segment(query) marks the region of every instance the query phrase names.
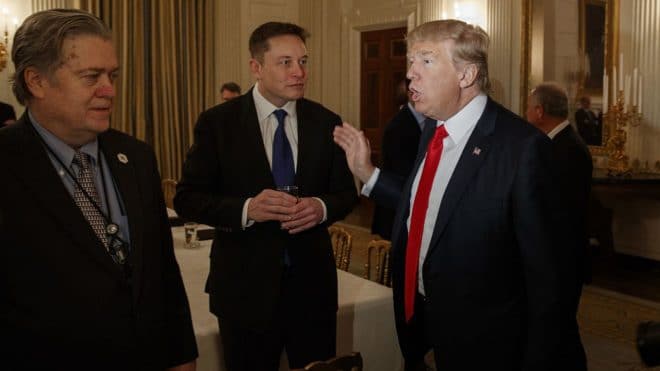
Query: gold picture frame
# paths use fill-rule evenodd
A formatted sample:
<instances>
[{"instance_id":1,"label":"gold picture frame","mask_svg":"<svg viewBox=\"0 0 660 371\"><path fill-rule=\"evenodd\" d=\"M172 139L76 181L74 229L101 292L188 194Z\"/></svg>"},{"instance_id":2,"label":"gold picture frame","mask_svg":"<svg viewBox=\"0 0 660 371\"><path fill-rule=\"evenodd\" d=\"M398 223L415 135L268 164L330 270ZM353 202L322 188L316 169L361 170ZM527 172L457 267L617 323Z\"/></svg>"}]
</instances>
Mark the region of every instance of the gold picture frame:
<instances>
[{"instance_id":1,"label":"gold picture frame","mask_svg":"<svg viewBox=\"0 0 660 371\"><path fill-rule=\"evenodd\" d=\"M579 0L578 6L579 18L579 41L578 50L583 51L587 49L588 19L589 14L588 8L591 4L605 6L604 26L605 42L603 61L604 65L610 76L619 48L619 0ZM535 0L523 0L522 13L521 38L523 42L521 46L521 60L520 99L520 112L525 112L527 107L527 97L531 88L530 83L533 20ZM592 96L602 96L602 89L585 87L585 63L580 63L581 67L578 73L581 82L578 87L578 97L584 94ZM589 146L592 155L606 156L605 146ZM611 133L612 128L604 124L602 144L606 142ZM602 73L600 74L602 83Z\"/></svg>"}]
</instances>

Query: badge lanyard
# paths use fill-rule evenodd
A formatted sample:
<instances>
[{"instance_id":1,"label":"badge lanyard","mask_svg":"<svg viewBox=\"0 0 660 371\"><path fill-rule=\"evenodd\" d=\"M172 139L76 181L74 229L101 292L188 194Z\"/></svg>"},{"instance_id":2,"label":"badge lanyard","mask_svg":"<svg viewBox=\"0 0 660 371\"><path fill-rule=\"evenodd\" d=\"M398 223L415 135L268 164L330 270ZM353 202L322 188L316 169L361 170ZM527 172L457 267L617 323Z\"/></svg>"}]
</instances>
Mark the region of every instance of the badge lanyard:
<instances>
[{"instance_id":1,"label":"badge lanyard","mask_svg":"<svg viewBox=\"0 0 660 371\"><path fill-rule=\"evenodd\" d=\"M81 185L69 167L65 165L63 161L43 139L38 133L35 133L47 150L57 161L68 174L78 188L104 219L106 223L105 233L108 238L108 250L113 260L120 265L124 265L127 259L126 244L118 235L119 230L119 226L111 220L109 216L104 212L100 206ZM101 177L105 202L109 213L110 207L103 170L101 154L97 151L97 155Z\"/></svg>"}]
</instances>

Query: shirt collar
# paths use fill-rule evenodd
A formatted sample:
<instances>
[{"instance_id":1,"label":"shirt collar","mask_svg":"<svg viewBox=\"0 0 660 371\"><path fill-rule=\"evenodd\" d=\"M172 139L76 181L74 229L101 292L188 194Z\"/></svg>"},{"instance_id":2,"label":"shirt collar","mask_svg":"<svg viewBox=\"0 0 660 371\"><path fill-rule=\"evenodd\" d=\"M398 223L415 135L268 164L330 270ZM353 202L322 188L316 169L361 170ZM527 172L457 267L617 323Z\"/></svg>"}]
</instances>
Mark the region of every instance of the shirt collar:
<instances>
[{"instance_id":1,"label":"shirt collar","mask_svg":"<svg viewBox=\"0 0 660 371\"><path fill-rule=\"evenodd\" d=\"M46 144L54 153L66 166L70 166L76 151L71 147L41 125L34 117L28 109L28 116L37 132ZM80 151L87 154L91 158L91 162L93 165L97 163L98 149L98 139L94 139L94 141L87 143L80 148Z\"/></svg>"},{"instance_id":2,"label":"shirt collar","mask_svg":"<svg viewBox=\"0 0 660 371\"><path fill-rule=\"evenodd\" d=\"M296 100L288 101L283 107L278 107L274 105L264 97L259 91L259 83L257 82L252 89L252 93L255 104L256 109L259 123L262 122L277 109L282 109L286 111L288 116L292 118L296 118Z\"/></svg>"},{"instance_id":3,"label":"shirt collar","mask_svg":"<svg viewBox=\"0 0 660 371\"><path fill-rule=\"evenodd\" d=\"M555 136L570 124L568 120L566 120L564 121L558 125L547 134L550 139L554 139Z\"/></svg>"},{"instance_id":4,"label":"shirt collar","mask_svg":"<svg viewBox=\"0 0 660 371\"><path fill-rule=\"evenodd\" d=\"M446 121L444 124L449 137L451 138L454 143L458 143L463 139L466 134L470 133L484 112L488 98L485 94L479 94L457 113ZM439 120L437 125L441 123Z\"/></svg>"}]
</instances>

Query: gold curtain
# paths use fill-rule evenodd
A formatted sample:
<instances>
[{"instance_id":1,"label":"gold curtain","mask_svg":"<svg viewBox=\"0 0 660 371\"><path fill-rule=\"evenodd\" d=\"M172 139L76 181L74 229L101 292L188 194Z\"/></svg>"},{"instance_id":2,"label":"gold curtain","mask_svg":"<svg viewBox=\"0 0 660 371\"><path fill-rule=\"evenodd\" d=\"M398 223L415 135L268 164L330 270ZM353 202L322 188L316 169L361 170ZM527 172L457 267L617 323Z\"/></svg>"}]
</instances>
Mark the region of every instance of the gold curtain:
<instances>
[{"instance_id":1,"label":"gold curtain","mask_svg":"<svg viewBox=\"0 0 660 371\"><path fill-rule=\"evenodd\" d=\"M214 105L214 52L215 42L212 22L214 11L214 0L170 0L166 1L150 0L80 0L80 7L100 16L112 29L120 63L121 74L116 86L118 94L112 119L112 127L132 135L152 145L155 151L163 178L179 179L185 153L192 143L193 129L197 116L206 108Z\"/></svg>"}]
</instances>

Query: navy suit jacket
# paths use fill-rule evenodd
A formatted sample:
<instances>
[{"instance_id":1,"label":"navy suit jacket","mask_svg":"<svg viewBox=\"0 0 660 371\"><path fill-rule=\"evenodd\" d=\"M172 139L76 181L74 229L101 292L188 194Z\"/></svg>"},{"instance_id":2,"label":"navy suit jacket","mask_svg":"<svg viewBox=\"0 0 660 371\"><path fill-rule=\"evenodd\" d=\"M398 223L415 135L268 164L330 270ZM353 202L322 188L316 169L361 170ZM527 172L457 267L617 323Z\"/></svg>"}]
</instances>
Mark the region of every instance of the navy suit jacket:
<instances>
[{"instance_id":1,"label":"navy suit jacket","mask_svg":"<svg viewBox=\"0 0 660 371\"><path fill-rule=\"evenodd\" d=\"M413 169L417 155L421 134L421 130L417 120L409 108L408 103L400 109L387 126L383 135L382 154L382 170L390 172L399 176L403 179L407 178ZM377 234L386 239L390 239L395 215L395 207L388 207L377 204L375 206L372 224L372 233Z\"/></svg>"},{"instance_id":2,"label":"navy suit jacket","mask_svg":"<svg viewBox=\"0 0 660 371\"><path fill-rule=\"evenodd\" d=\"M410 211L412 176L404 183L386 172L382 172L371 194L374 199L398 205L392 237L393 247L392 268L395 314L401 348L407 360L413 360L422 356L429 348L420 332L430 334L432 344L443 352L434 356L439 370L503 369L510 370L564 370L561 358L561 343L565 337L564 329L558 325L565 323L567 294L562 285L562 263L567 258L559 218L561 210L554 191L551 143L547 136L489 98L485 109L468 141L445 191L426 258L422 267L426 295L429 302L425 330L421 330L405 322L403 311L403 285L405 254L408 233L406 224ZM426 148L433 134L433 128L424 129L420 148ZM415 165L415 173L425 155L425 150L421 150Z\"/></svg>"},{"instance_id":3,"label":"navy suit jacket","mask_svg":"<svg viewBox=\"0 0 660 371\"><path fill-rule=\"evenodd\" d=\"M255 331L267 330L276 320L275 313L279 302L283 268L282 259L285 247L297 273L294 280L289 280L300 301L293 304L311 311L337 311L337 286L336 269L327 226L348 214L357 200L357 193L343 150L333 142L333 128L341 123L340 117L317 103L304 99L298 100L296 105L298 126L298 158L295 182L302 197L320 197L327 207L327 221L296 235L291 235L281 229L279 222L256 223L246 229L242 229L241 218L243 206L247 198L255 196L265 189L275 189L275 184L265 150L251 89L247 94L201 113L195 128L195 141L187 156L174 201L175 210L184 218L215 226L216 232L212 247L210 270L206 290L210 295L211 311L222 319L231 321L234 325Z\"/></svg>"},{"instance_id":4,"label":"navy suit jacket","mask_svg":"<svg viewBox=\"0 0 660 371\"><path fill-rule=\"evenodd\" d=\"M116 370L160 370L195 359L197 352L188 303L173 248L171 230L168 222L154 153L146 144L127 135L111 129L99 135L99 144L125 206L130 230L130 254L128 263L132 268L132 276L127 279L100 242L62 182L36 132L25 113L17 123L0 130L0 173L4 175L0 187L0 260L4 262L0 277L0 343L4 344L0 351L5 366L9 369L42 369L66 367L73 369ZM129 161L125 163L118 159L118 154L124 154Z\"/></svg>"}]
</instances>

